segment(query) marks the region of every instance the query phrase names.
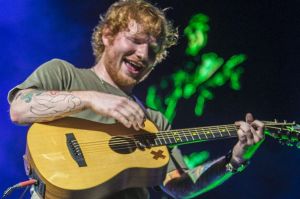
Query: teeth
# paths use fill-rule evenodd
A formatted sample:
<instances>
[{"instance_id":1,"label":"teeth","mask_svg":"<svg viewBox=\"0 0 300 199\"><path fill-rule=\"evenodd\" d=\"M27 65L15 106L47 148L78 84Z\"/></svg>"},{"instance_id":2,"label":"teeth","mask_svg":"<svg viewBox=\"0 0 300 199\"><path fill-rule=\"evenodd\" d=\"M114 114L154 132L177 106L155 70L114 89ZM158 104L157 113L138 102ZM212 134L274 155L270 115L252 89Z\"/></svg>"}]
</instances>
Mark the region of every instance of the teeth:
<instances>
[{"instance_id":1,"label":"teeth","mask_svg":"<svg viewBox=\"0 0 300 199\"><path fill-rule=\"evenodd\" d=\"M135 67L140 68L142 68L142 66L129 60L126 60L126 61Z\"/></svg>"}]
</instances>

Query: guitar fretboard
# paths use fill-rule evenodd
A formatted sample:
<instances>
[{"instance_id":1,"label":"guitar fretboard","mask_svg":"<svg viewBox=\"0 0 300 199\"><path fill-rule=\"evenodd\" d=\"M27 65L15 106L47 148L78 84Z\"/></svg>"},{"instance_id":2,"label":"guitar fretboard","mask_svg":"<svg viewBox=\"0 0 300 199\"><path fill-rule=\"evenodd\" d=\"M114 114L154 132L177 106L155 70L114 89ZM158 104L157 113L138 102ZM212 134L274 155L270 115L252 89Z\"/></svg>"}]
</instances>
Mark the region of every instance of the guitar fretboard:
<instances>
[{"instance_id":1,"label":"guitar fretboard","mask_svg":"<svg viewBox=\"0 0 300 199\"><path fill-rule=\"evenodd\" d=\"M134 139L136 143L139 142L146 146L157 146L177 144L184 144L200 142L219 139L223 139L237 137L237 127L233 124L228 125L224 125L203 127L194 128L180 129L165 131L161 131L154 134L142 134L134 135ZM265 129L264 133L276 139L277 137L281 137L285 134L279 135L278 132L285 131L289 132L289 138L286 136L282 138L288 140L292 138L299 140L300 136L299 127L295 126L295 123L280 123L274 122L264 121ZM270 134L271 130L276 130L277 133Z\"/></svg>"},{"instance_id":2,"label":"guitar fretboard","mask_svg":"<svg viewBox=\"0 0 300 199\"><path fill-rule=\"evenodd\" d=\"M198 142L213 140L218 139L222 139L234 137L237 137L237 130L235 126L233 125L223 125L219 126L207 127L195 128L181 129L166 131L161 131L156 134L156 138L154 139L155 145L156 146L164 145L179 144Z\"/></svg>"}]
</instances>

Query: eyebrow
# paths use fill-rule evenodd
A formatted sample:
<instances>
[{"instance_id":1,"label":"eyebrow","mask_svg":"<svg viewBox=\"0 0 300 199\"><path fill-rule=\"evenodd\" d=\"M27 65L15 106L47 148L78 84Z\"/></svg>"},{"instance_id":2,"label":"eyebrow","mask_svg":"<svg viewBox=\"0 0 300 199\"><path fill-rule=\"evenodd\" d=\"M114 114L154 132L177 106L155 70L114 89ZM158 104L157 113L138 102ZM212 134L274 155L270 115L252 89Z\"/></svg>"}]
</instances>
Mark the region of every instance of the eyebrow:
<instances>
[{"instance_id":1,"label":"eyebrow","mask_svg":"<svg viewBox=\"0 0 300 199\"><path fill-rule=\"evenodd\" d=\"M161 50L162 44L160 41L162 41L158 38L155 38L154 36L148 35L145 33L141 32L139 33L129 34L125 34L125 36L131 38L141 40L147 40L145 41L149 42L150 46L154 49L155 53L159 52ZM151 41L152 39L153 37L154 39L156 41Z\"/></svg>"}]
</instances>

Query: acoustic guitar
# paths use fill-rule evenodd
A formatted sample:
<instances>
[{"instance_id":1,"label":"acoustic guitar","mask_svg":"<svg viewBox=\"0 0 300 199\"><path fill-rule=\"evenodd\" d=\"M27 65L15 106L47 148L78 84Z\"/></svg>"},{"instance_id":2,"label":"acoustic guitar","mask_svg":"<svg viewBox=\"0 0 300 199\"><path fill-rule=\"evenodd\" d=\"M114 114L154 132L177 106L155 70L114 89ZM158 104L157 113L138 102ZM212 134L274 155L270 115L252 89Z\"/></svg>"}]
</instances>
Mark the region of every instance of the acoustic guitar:
<instances>
[{"instance_id":1,"label":"acoustic guitar","mask_svg":"<svg viewBox=\"0 0 300 199\"><path fill-rule=\"evenodd\" d=\"M172 130L166 131L158 131L155 125L147 119L143 130L137 131L133 129L129 129L118 123L114 124L102 124L86 120L69 117L54 121L45 123L34 123L30 128L28 132L25 159L27 162L27 171L32 177L38 181L35 187L36 192L43 198L50 199L93 199L104 198L110 194L131 187L145 187L158 185L162 183L165 177L168 162L170 157L166 146L171 145L182 144L237 137L237 129L234 124ZM300 145L298 141L300 137L299 126L293 123L264 122L267 135L285 142L289 145Z\"/></svg>"}]
</instances>

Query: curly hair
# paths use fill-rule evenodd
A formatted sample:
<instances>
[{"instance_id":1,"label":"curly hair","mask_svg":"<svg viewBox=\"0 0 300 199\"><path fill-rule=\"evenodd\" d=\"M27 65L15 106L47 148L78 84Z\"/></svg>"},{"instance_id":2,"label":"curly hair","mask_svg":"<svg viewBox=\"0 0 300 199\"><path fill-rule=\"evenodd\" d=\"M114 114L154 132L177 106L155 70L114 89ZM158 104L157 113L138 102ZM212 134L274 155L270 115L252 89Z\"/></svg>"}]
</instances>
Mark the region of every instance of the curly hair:
<instances>
[{"instance_id":1,"label":"curly hair","mask_svg":"<svg viewBox=\"0 0 300 199\"><path fill-rule=\"evenodd\" d=\"M155 64L161 62L167 55L167 49L172 46L176 44L178 37L178 32L177 28L174 28L171 22L167 20L164 11L147 2L144 0L119 0L110 6L108 10L104 16L100 16L100 20L98 24L94 29L91 42L92 43L93 53L95 57L97 62L99 61L105 48L103 43L102 38L104 27L108 28L111 36L113 37L119 32L128 29L129 20L133 20L139 24L141 24L144 32L148 33L156 38L158 38L162 46L156 56Z\"/></svg>"}]
</instances>

